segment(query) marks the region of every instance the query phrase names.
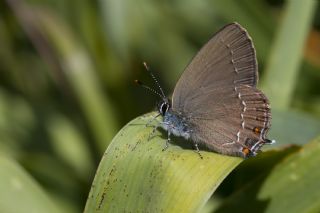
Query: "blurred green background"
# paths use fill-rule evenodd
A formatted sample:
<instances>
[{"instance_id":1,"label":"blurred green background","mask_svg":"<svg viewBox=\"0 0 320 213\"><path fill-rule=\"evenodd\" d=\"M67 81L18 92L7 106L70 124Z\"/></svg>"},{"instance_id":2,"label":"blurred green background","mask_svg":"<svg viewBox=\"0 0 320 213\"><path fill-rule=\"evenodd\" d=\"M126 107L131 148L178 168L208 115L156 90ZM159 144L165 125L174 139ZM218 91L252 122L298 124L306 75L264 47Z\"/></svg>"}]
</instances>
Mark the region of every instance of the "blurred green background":
<instances>
[{"instance_id":1,"label":"blurred green background","mask_svg":"<svg viewBox=\"0 0 320 213\"><path fill-rule=\"evenodd\" d=\"M177 0L170 1L124 0L80 0L5 0L0 3L0 155L11 161L18 162L54 202L71 212L78 212L83 210L97 166L109 142L121 127L134 118L153 109L157 100L154 96L133 84L133 79L139 79L149 85L153 85L152 80L143 67L142 62L146 61L158 78L167 94L171 93L184 68L199 49L218 29L228 23L236 21L246 28L253 39L257 52L260 75L259 87L269 96L273 112L273 123L270 137L278 141L277 146L288 144L303 144L320 134L320 8L317 0L300 1L260 0L193 1ZM0 182L2 175L7 172L0 169ZM6 196L1 193L0 198Z\"/></svg>"}]
</instances>

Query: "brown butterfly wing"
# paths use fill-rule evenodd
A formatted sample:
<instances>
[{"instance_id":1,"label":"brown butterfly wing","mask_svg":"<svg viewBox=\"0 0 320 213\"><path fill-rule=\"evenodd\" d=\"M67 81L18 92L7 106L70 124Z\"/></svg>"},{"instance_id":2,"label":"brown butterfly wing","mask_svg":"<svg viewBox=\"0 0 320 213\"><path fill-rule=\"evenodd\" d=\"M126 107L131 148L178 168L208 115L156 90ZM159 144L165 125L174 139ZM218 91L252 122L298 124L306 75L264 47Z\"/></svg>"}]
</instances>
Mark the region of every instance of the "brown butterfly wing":
<instances>
[{"instance_id":1,"label":"brown butterfly wing","mask_svg":"<svg viewBox=\"0 0 320 213\"><path fill-rule=\"evenodd\" d=\"M226 26L216 33L202 48L192 60L183 73L176 86L173 94L174 100L173 104L177 106L186 105L189 103L184 99L190 97L190 94L193 94L196 89L210 85L214 82L217 87L238 84L243 84L255 87L258 81L257 64L255 51L251 39L245 29L241 27L238 23L233 23Z\"/></svg>"},{"instance_id":2,"label":"brown butterfly wing","mask_svg":"<svg viewBox=\"0 0 320 213\"><path fill-rule=\"evenodd\" d=\"M260 149L264 142L265 135L270 127L270 110L267 98L255 87L258 81L257 64L255 51L251 39L245 29L235 22L224 27L217 33L213 37L198 53L187 67L178 82L173 93L172 104L172 110L181 113L185 115L189 124L193 127L192 139L196 142L201 143L218 152L233 155L243 155L247 148L253 153Z\"/></svg>"},{"instance_id":3,"label":"brown butterfly wing","mask_svg":"<svg viewBox=\"0 0 320 213\"><path fill-rule=\"evenodd\" d=\"M266 133L270 127L270 122L271 116L269 104L267 98L258 89L248 86L240 85L236 87L236 91L231 88L223 88L207 92L201 94L202 99L208 102L208 107L212 110L197 110L193 113L186 114L189 123L193 128L192 139L196 142L205 144L208 148L224 154L240 156L245 157L249 154L254 155L261 147L265 142Z\"/></svg>"}]
</instances>

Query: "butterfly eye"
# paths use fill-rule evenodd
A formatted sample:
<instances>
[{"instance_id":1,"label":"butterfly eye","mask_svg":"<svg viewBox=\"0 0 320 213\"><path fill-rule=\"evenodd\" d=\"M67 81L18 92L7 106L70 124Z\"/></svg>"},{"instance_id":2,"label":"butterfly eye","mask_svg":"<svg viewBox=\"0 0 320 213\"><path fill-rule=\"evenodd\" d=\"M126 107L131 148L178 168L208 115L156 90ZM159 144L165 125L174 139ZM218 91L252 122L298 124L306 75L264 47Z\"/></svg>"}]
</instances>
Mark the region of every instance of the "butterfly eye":
<instances>
[{"instance_id":1,"label":"butterfly eye","mask_svg":"<svg viewBox=\"0 0 320 213\"><path fill-rule=\"evenodd\" d=\"M169 103L165 102L164 102L160 104L159 111L162 115L165 115L169 108Z\"/></svg>"}]
</instances>

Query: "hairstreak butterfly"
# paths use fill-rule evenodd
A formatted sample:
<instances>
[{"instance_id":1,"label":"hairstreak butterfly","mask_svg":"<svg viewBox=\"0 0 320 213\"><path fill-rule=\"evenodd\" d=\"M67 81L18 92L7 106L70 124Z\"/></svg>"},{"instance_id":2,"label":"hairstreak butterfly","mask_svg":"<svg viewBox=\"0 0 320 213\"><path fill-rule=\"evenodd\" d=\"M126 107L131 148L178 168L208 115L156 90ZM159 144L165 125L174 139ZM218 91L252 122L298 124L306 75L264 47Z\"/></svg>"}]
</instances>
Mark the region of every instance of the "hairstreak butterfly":
<instances>
[{"instance_id":1,"label":"hairstreak butterfly","mask_svg":"<svg viewBox=\"0 0 320 213\"><path fill-rule=\"evenodd\" d=\"M233 156L238 156L246 158L256 155L264 144L271 144L276 141L265 138L271 124L271 114L269 102L266 96L256 87L258 79L258 69L255 49L251 39L246 30L237 23L232 23L227 25L217 32L201 49L186 68L177 83L174 90L171 100L167 98L152 73L150 72L157 85L159 86L160 92L154 90L137 81L141 85L159 95L162 99L158 106L159 115L164 118L158 125L168 132L168 138L167 147L171 135L180 136L193 142L199 153L198 144L202 144L210 150L220 153Z\"/></svg>"}]
</instances>

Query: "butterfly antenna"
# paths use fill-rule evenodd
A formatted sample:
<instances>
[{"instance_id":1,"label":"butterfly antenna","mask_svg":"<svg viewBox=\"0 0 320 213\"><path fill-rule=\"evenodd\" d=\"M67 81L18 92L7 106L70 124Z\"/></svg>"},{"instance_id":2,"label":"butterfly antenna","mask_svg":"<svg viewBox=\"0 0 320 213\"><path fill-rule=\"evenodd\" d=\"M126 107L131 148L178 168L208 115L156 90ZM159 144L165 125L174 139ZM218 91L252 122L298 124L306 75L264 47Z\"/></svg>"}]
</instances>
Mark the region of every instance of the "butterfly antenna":
<instances>
[{"instance_id":1,"label":"butterfly antenna","mask_svg":"<svg viewBox=\"0 0 320 213\"><path fill-rule=\"evenodd\" d=\"M155 76L154 75L151 71L146 63L147 62L143 62L143 64L148 72L149 72L150 76L151 76L158 87L162 95L161 97L164 98L166 97L164 92Z\"/></svg>"},{"instance_id":2,"label":"butterfly antenna","mask_svg":"<svg viewBox=\"0 0 320 213\"><path fill-rule=\"evenodd\" d=\"M160 93L146 85L140 81L138 80L133 81L138 85L143 87L144 88L157 95L161 97L162 99L163 97Z\"/></svg>"}]
</instances>

